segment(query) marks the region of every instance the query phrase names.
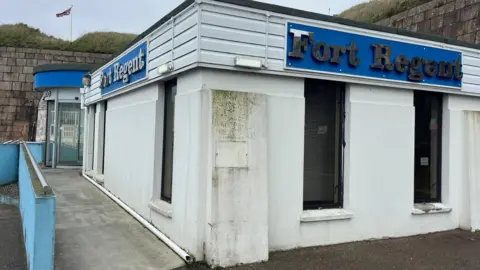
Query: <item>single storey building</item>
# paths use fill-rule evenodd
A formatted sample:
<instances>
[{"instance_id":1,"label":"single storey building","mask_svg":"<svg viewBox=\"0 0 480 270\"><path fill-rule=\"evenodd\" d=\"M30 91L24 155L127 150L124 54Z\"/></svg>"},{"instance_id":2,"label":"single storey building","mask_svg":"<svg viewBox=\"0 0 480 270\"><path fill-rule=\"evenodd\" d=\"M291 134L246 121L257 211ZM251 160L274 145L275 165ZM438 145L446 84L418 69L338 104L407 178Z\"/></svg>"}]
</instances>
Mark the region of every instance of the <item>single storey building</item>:
<instances>
[{"instance_id":1,"label":"single storey building","mask_svg":"<svg viewBox=\"0 0 480 270\"><path fill-rule=\"evenodd\" d=\"M272 251L389 237L400 237L461 228L469 230L480 229L480 46L444 38L368 24L247 0L187 0L138 37L126 50L86 78L83 98L85 106L85 138L83 162L85 176L95 180L144 220L155 227L196 260L219 266L265 261Z\"/></svg>"}]
</instances>

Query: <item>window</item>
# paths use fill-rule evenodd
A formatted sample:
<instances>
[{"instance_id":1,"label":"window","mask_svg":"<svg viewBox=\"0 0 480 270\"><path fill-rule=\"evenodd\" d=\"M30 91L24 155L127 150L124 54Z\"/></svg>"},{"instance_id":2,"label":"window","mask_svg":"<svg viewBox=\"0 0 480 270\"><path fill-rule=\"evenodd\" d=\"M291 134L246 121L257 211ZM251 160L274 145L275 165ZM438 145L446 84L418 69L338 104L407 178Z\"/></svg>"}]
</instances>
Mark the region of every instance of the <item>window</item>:
<instances>
[{"instance_id":1,"label":"window","mask_svg":"<svg viewBox=\"0 0 480 270\"><path fill-rule=\"evenodd\" d=\"M442 136L441 132L442 128L442 94L423 91L416 91L414 94L415 118L415 160L414 171L415 169L414 184L415 187L414 194L415 203L436 202L441 202L441 144Z\"/></svg>"},{"instance_id":2,"label":"window","mask_svg":"<svg viewBox=\"0 0 480 270\"><path fill-rule=\"evenodd\" d=\"M96 104L94 104L88 107L92 109L90 109L92 114L92 122L91 126L92 130L90 134L91 134L91 138L90 138L92 142L91 151L92 155L90 163L90 165L93 171L94 166L95 148L95 135L96 129L95 131L96 123L96 110L97 112Z\"/></svg>"},{"instance_id":3,"label":"window","mask_svg":"<svg viewBox=\"0 0 480 270\"><path fill-rule=\"evenodd\" d=\"M104 103L104 120L103 125L104 123L103 130L103 148L102 165L102 175L104 175L105 169L105 157L106 139L106 134L107 128L106 130L107 112L107 108L108 100L105 100Z\"/></svg>"},{"instance_id":4,"label":"window","mask_svg":"<svg viewBox=\"0 0 480 270\"><path fill-rule=\"evenodd\" d=\"M343 83L315 80L306 80L305 87L305 127L304 134L305 138L304 153L304 179L303 206L304 210L342 207L343 199L342 191L343 163L343 147L344 143L343 139L344 123L344 91L345 87Z\"/></svg>"},{"instance_id":5,"label":"window","mask_svg":"<svg viewBox=\"0 0 480 270\"><path fill-rule=\"evenodd\" d=\"M176 87L177 89L176 81L170 81L165 84L164 123L163 157L162 183L161 186L161 199L170 203L172 199L172 184L173 162L174 136L174 111L175 105Z\"/></svg>"}]
</instances>

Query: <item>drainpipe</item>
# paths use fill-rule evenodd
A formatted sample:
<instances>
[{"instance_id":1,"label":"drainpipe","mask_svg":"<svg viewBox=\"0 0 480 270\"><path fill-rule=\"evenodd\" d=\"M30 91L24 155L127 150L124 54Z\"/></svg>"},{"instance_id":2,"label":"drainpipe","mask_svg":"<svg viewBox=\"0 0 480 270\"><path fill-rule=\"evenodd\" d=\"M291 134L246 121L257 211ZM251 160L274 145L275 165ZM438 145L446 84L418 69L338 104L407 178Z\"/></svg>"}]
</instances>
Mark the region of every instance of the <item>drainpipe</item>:
<instances>
[{"instance_id":1,"label":"drainpipe","mask_svg":"<svg viewBox=\"0 0 480 270\"><path fill-rule=\"evenodd\" d=\"M99 184L94 180L85 174L85 169L83 169L82 172L84 178L86 179L120 206L138 221L150 231L170 248L181 258L189 265L195 261L194 257L190 255L161 232L150 223L142 217L132 209Z\"/></svg>"}]
</instances>

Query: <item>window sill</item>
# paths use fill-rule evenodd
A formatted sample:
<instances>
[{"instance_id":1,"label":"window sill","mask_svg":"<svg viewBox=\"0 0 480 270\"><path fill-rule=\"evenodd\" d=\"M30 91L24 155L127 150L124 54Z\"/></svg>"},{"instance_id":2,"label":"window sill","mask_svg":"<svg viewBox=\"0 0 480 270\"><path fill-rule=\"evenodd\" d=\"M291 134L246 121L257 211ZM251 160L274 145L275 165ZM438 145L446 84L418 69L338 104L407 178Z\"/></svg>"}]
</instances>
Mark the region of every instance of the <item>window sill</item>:
<instances>
[{"instance_id":1,"label":"window sill","mask_svg":"<svg viewBox=\"0 0 480 270\"><path fill-rule=\"evenodd\" d=\"M163 216L171 219L172 217L172 205L162 200L156 200L149 203L149 208L154 211L158 213Z\"/></svg>"},{"instance_id":2,"label":"window sill","mask_svg":"<svg viewBox=\"0 0 480 270\"><path fill-rule=\"evenodd\" d=\"M449 207L441 203L417 203L419 204L414 204L412 211L412 215L420 215L433 214L444 213L448 213L452 211L452 208Z\"/></svg>"},{"instance_id":3,"label":"window sill","mask_svg":"<svg viewBox=\"0 0 480 270\"><path fill-rule=\"evenodd\" d=\"M300 220L302 223L313 222L318 222L336 220L345 220L350 219L353 217L353 213L347 211L343 209L326 209L322 210L309 210L303 211L302 216L301 214Z\"/></svg>"}]
</instances>

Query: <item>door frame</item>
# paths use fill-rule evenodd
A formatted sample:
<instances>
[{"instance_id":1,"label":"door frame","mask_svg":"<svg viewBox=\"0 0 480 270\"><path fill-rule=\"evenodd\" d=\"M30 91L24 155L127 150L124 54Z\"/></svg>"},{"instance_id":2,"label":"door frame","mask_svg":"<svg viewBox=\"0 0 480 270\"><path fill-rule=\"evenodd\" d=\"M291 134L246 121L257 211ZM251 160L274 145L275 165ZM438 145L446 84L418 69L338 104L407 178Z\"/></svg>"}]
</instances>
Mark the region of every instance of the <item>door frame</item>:
<instances>
[{"instance_id":1,"label":"door frame","mask_svg":"<svg viewBox=\"0 0 480 270\"><path fill-rule=\"evenodd\" d=\"M82 132L80 125L80 123L83 119L82 118L82 112L81 103L73 100L64 100L66 101L58 102L56 115L58 120L56 126L56 130L60 132L55 133L56 140L55 142L57 146L55 150L56 156L57 156L56 163L56 167L81 167L83 163L83 159L84 158L80 159L79 152L84 149L80 149L80 132ZM60 143L61 135L60 129L61 123L61 121L59 113L60 112L58 108L60 104L77 104L79 105L78 116L78 127L76 133L77 131L77 143L76 141L77 149L77 165L62 165L60 159L60 155L61 141Z\"/></svg>"}]
</instances>

